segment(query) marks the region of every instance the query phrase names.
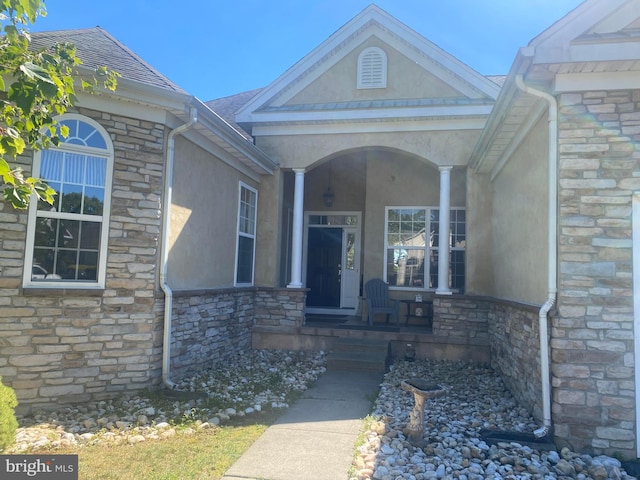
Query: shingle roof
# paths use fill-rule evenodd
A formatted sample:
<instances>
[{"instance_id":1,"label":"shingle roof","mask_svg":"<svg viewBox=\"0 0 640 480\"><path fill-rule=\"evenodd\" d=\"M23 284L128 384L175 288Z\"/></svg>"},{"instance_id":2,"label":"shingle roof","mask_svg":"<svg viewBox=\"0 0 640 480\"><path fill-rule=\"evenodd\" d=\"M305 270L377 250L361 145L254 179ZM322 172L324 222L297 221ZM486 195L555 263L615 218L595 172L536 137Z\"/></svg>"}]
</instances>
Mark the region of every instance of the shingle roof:
<instances>
[{"instance_id":1,"label":"shingle roof","mask_svg":"<svg viewBox=\"0 0 640 480\"><path fill-rule=\"evenodd\" d=\"M239 125L237 124L235 119L237 111L251 100L256 95L264 89L256 89L229 96L205 102L205 104L228 123L238 130L246 138L250 140L251 136Z\"/></svg>"},{"instance_id":2,"label":"shingle roof","mask_svg":"<svg viewBox=\"0 0 640 480\"><path fill-rule=\"evenodd\" d=\"M146 62L127 47L100 27L85 29L51 31L45 32L31 32L31 45L38 49L48 47L56 43L67 42L73 43L76 47L76 53L86 67L93 68L104 66L121 74L124 78L182 93L187 93L181 88Z\"/></svg>"}]
</instances>

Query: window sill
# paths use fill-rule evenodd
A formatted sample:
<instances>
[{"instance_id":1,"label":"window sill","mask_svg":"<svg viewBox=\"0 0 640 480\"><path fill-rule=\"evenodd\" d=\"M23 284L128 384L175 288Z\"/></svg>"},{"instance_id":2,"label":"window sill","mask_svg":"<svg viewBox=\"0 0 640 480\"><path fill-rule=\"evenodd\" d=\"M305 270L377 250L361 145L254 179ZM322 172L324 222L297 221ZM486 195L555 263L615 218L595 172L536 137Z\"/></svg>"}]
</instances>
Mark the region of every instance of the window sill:
<instances>
[{"instance_id":1,"label":"window sill","mask_svg":"<svg viewBox=\"0 0 640 480\"><path fill-rule=\"evenodd\" d=\"M58 286L45 287L29 285L29 286L22 286L22 292L24 296L56 296L60 297L75 296L91 297L94 296L102 296L105 289L102 287L90 286L69 288Z\"/></svg>"}]
</instances>

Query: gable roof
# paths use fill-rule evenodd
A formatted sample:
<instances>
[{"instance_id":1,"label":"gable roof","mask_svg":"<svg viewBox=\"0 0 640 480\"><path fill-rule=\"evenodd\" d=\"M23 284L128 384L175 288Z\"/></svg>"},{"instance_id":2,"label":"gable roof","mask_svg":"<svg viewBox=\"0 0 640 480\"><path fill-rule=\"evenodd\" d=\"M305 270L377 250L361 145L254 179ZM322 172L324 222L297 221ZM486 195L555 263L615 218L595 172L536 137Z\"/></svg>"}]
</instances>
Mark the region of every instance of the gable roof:
<instances>
[{"instance_id":1,"label":"gable roof","mask_svg":"<svg viewBox=\"0 0 640 480\"><path fill-rule=\"evenodd\" d=\"M493 111L473 152L470 164L476 171L496 175L525 137L527 133L547 109L546 103L538 98L523 93L516 84L516 77L523 76L529 84L553 95L565 89L575 91L577 84L584 88L589 85L594 89L624 88L634 84L637 89L637 80L640 69L640 0L586 0L533 39L526 47L521 48L516 56Z\"/></svg>"},{"instance_id":2,"label":"gable roof","mask_svg":"<svg viewBox=\"0 0 640 480\"><path fill-rule=\"evenodd\" d=\"M31 33L31 45L38 49L47 48L57 43L66 42L74 43L76 50L76 55L83 61L83 66L92 69L101 66L105 66L120 73L124 78L155 86L176 92L186 93L182 88L163 75L123 44L100 27L84 29L51 31Z\"/></svg>"},{"instance_id":3,"label":"gable roof","mask_svg":"<svg viewBox=\"0 0 640 480\"><path fill-rule=\"evenodd\" d=\"M237 114L237 123L255 125L260 123L329 121L337 115L339 120L351 119L367 121L378 118L452 117L470 115L487 116L500 90L499 85L464 64L375 5L370 5L282 75L252 98ZM459 94L446 99L387 99L381 101L345 102L337 97L334 102L292 105L289 101L349 54L360 47L371 37L379 39L404 56L427 74L446 84Z\"/></svg>"}]
</instances>

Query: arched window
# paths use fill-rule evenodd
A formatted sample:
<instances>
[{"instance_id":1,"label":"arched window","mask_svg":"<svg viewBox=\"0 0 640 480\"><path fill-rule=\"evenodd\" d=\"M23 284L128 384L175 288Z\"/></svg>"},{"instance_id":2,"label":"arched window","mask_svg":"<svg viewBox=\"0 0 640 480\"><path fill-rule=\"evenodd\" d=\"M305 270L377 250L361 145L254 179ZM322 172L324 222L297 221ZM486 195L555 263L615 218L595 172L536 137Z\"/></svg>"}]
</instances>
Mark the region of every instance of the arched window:
<instances>
[{"instance_id":1,"label":"arched window","mask_svg":"<svg viewBox=\"0 0 640 480\"><path fill-rule=\"evenodd\" d=\"M358 58L357 88L361 89L372 88L385 88L387 85L387 57L385 52L381 49L377 47L370 47L363 50L360 54Z\"/></svg>"},{"instance_id":2,"label":"arched window","mask_svg":"<svg viewBox=\"0 0 640 480\"><path fill-rule=\"evenodd\" d=\"M57 191L54 206L44 202L32 202L30 208L24 278L24 286L72 288L104 288L113 163L113 147L107 132L94 120L80 115L69 114L59 118L58 123L69 128L69 134L57 147L35 153L34 162L34 176L41 178Z\"/></svg>"}]
</instances>

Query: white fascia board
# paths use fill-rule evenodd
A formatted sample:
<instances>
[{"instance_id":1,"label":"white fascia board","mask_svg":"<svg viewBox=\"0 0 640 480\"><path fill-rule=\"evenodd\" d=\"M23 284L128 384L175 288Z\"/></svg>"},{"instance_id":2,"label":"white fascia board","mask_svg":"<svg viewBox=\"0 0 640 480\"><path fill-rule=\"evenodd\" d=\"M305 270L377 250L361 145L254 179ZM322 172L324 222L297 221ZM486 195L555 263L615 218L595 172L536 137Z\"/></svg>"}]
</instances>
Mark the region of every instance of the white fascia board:
<instances>
[{"instance_id":1,"label":"white fascia board","mask_svg":"<svg viewBox=\"0 0 640 480\"><path fill-rule=\"evenodd\" d=\"M115 115L133 118L156 123L166 123L167 115L167 110L157 107L136 103L132 101L119 99L99 94L90 94L80 93L77 95L78 101L75 106L91 109Z\"/></svg>"},{"instance_id":2,"label":"white fascia board","mask_svg":"<svg viewBox=\"0 0 640 480\"><path fill-rule=\"evenodd\" d=\"M236 130L199 100L195 99L195 103L202 115L199 119L199 123L204 126L215 135L235 149L241 154L250 160L267 174L273 174L279 165L274 161L265 153L238 133Z\"/></svg>"},{"instance_id":3,"label":"white fascia board","mask_svg":"<svg viewBox=\"0 0 640 480\"><path fill-rule=\"evenodd\" d=\"M559 46L539 47L535 48L535 55L533 59L534 64L578 63L601 62L634 61L639 59L638 53L640 41L620 41L619 42L593 43L575 44L570 46L560 47Z\"/></svg>"},{"instance_id":4,"label":"white fascia board","mask_svg":"<svg viewBox=\"0 0 640 480\"><path fill-rule=\"evenodd\" d=\"M469 98L483 98L482 92L490 98L495 100L500 92L500 87L463 64L423 38L418 36L415 40L420 52L425 52L424 56L415 49L393 36L381 31L385 35L380 35L386 43L422 67L428 72ZM429 64L424 64L426 59Z\"/></svg>"},{"instance_id":5,"label":"white fascia board","mask_svg":"<svg viewBox=\"0 0 640 480\"><path fill-rule=\"evenodd\" d=\"M326 40L295 64L257 95L246 105L238 112L237 118L239 123L251 120L245 116L264 105L269 99L283 90L291 83L306 71L312 65L316 63L346 40L369 20L368 16L360 14L332 35ZM337 56L336 62L342 57ZM347 51L342 54L346 55Z\"/></svg>"},{"instance_id":6,"label":"white fascia board","mask_svg":"<svg viewBox=\"0 0 640 480\"><path fill-rule=\"evenodd\" d=\"M550 46L566 45L581 36L588 33L619 8L626 3L632 4L638 0L608 0L604 1L594 0L586 0L533 39L529 44L537 48L546 45ZM631 16L626 16L627 20L631 20Z\"/></svg>"},{"instance_id":7,"label":"white fascia board","mask_svg":"<svg viewBox=\"0 0 640 480\"><path fill-rule=\"evenodd\" d=\"M135 102L147 104L159 107L168 110L173 110L184 111L189 103L191 103L193 96L188 94L150 85L140 82L132 80L120 78L116 90L112 92L104 89L95 89L96 94L101 94Z\"/></svg>"},{"instance_id":8,"label":"white fascia board","mask_svg":"<svg viewBox=\"0 0 640 480\"><path fill-rule=\"evenodd\" d=\"M454 57L416 32L401 24L400 28L406 33L405 37L410 34L411 44L415 46L436 64L443 66L433 70L425 69L442 80L471 98L480 98L478 90L493 99L497 98L500 92L500 87L493 82ZM395 38L391 37L386 41L409 58L418 60L423 57L410 48L406 43L400 42ZM467 85L460 85L460 78L464 81Z\"/></svg>"},{"instance_id":9,"label":"white fascia board","mask_svg":"<svg viewBox=\"0 0 640 480\"><path fill-rule=\"evenodd\" d=\"M390 133L413 132L454 131L482 130L486 123L486 118L440 119L408 122L381 122L326 124L314 124L263 126L254 127L254 136L259 137L293 135L326 135L368 133Z\"/></svg>"},{"instance_id":10,"label":"white fascia board","mask_svg":"<svg viewBox=\"0 0 640 480\"><path fill-rule=\"evenodd\" d=\"M376 29L383 39L395 48L401 47L401 51L410 58L417 58L416 53L407 47L405 43L399 41L384 31L386 29L420 49L437 64L439 63L493 99L497 98L500 88L492 82L427 40L422 36L382 10L372 5L341 28L257 95L238 112L237 119L239 123L251 121L251 112L257 110L299 77L310 67L332 52L336 50L359 30L371 21L379 24ZM349 48L343 48L340 54L334 55L323 67L323 71L327 70L363 42L371 36L361 35ZM316 73L290 91L278 101L281 105L318 77ZM477 92L473 90L473 96L477 97ZM450 77L443 80L450 82Z\"/></svg>"},{"instance_id":11,"label":"white fascia board","mask_svg":"<svg viewBox=\"0 0 640 480\"><path fill-rule=\"evenodd\" d=\"M448 105L446 106L429 106L409 108L399 108L337 111L333 110L317 111L255 112L252 116L252 120L257 126L261 123L273 123L337 121L379 120L390 119L403 119L419 117L443 117L488 116L492 110L492 105Z\"/></svg>"},{"instance_id":12,"label":"white fascia board","mask_svg":"<svg viewBox=\"0 0 640 480\"><path fill-rule=\"evenodd\" d=\"M558 93L597 90L616 90L637 89L640 84L640 72L636 71L627 71L625 72L605 72L583 73L558 74L555 79L555 91Z\"/></svg>"}]
</instances>

